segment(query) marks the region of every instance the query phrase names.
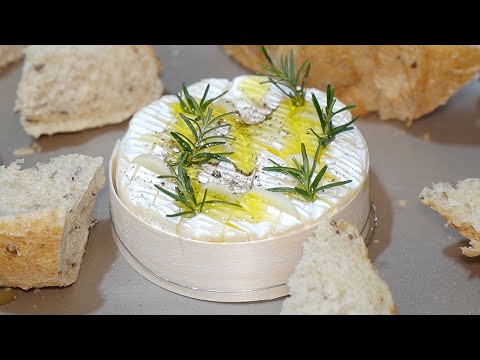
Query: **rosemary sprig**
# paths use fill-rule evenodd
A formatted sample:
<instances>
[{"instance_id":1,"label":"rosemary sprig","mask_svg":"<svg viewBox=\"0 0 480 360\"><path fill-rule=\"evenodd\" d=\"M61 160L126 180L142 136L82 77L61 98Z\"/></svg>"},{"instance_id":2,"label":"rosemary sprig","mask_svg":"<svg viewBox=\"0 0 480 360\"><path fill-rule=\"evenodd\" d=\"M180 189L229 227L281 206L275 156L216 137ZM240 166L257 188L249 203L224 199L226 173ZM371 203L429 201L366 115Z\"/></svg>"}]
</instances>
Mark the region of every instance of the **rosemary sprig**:
<instances>
[{"instance_id":1,"label":"rosemary sprig","mask_svg":"<svg viewBox=\"0 0 480 360\"><path fill-rule=\"evenodd\" d=\"M279 187L266 189L273 192L280 192L296 194L311 202L315 200L318 192L331 188L344 185L350 183L351 180L330 183L322 186L318 186L327 171L328 166L326 164L314 178L315 171L319 156L322 146L319 141L316 151L311 169L310 170L309 160L304 143L301 143L302 162L301 164L294 158L292 159L296 167L287 167L270 160L275 166L269 167L264 167L263 170L287 174L294 178L298 185L295 187Z\"/></svg>"},{"instance_id":2,"label":"rosemary sprig","mask_svg":"<svg viewBox=\"0 0 480 360\"><path fill-rule=\"evenodd\" d=\"M210 105L227 93L228 91L221 94L216 97L206 100L210 88L210 84L208 84L205 90L202 98L199 103L197 101L188 91L187 87L185 83L182 84L182 89L179 94L176 95L179 101L181 107L184 113L196 116L202 116Z\"/></svg>"},{"instance_id":3,"label":"rosemary sprig","mask_svg":"<svg viewBox=\"0 0 480 360\"><path fill-rule=\"evenodd\" d=\"M176 172L172 165L168 164L168 165L173 175L168 175L158 176L159 179L172 179L175 183L175 193L169 191L156 184L155 185L156 188L182 205L182 211L177 213L166 215L168 217L176 217L180 216L191 217L195 216L203 212L205 206L215 204L222 204L240 207L240 205L226 201L216 200L207 200L207 190L206 189L200 202L196 197L191 182L191 180L184 167L186 158L188 154L183 152L177 165Z\"/></svg>"},{"instance_id":4,"label":"rosemary sprig","mask_svg":"<svg viewBox=\"0 0 480 360\"><path fill-rule=\"evenodd\" d=\"M264 68L267 72L259 72L256 74L268 77L268 80L263 83L271 83L279 89L292 100L292 103L296 106L302 106L305 101L305 93L304 89L305 81L309 75L311 64L308 60L304 62L297 72L296 70L293 50L290 51L290 56L282 55L280 61L280 67L274 64L265 47L261 46L260 50L266 59L268 63L266 64L258 62L258 64ZM280 85L287 87L291 92L286 92Z\"/></svg>"},{"instance_id":5,"label":"rosemary sprig","mask_svg":"<svg viewBox=\"0 0 480 360\"><path fill-rule=\"evenodd\" d=\"M328 83L327 88L327 105L324 112L322 109L314 93L312 91L312 100L318 115L323 133L323 136L318 135L312 128L311 130L318 138L322 147L326 148L335 138L337 134L354 129L350 126L360 117L357 116L347 123L344 124L337 127L334 127L332 120L334 116L340 113L357 107L354 105L348 105L334 112L333 108L336 102L334 95L334 89Z\"/></svg>"},{"instance_id":6,"label":"rosemary sprig","mask_svg":"<svg viewBox=\"0 0 480 360\"><path fill-rule=\"evenodd\" d=\"M235 138L226 135L222 135L214 132L230 125L226 124L219 124L224 117L234 114L235 112L224 113L214 117L213 110L210 106L213 102L225 94L225 93L206 101L210 85L207 86L202 98L199 102L190 95L185 85L183 87L183 94L185 101L181 96L177 95L184 113L179 114L181 118L187 126L193 138L193 140L185 134L178 132L170 132L171 135L185 153L187 154L184 163L185 167L194 164L202 164L212 160L231 162L225 155L233 154L230 152L224 152L214 153L206 150L214 147L226 144L225 140L235 140ZM186 115L193 115L193 118Z\"/></svg>"}]
</instances>

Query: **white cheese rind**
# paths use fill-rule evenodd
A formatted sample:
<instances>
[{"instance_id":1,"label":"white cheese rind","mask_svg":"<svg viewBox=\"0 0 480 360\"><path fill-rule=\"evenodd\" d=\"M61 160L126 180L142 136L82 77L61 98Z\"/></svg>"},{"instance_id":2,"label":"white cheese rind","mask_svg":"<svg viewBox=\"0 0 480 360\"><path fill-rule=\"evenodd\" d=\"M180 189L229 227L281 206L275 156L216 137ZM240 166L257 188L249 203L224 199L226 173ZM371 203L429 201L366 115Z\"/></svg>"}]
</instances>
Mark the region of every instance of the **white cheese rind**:
<instances>
[{"instance_id":1,"label":"white cheese rind","mask_svg":"<svg viewBox=\"0 0 480 360\"><path fill-rule=\"evenodd\" d=\"M167 218L166 215L181 211L179 207L166 195L157 190L153 185L161 182L155 173L142 166L135 163L135 158L142 155L165 157L168 151L160 139L168 139L169 126L176 120L170 106L178 101L175 96L167 95L138 112L131 121L128 131L120 143L116 177L118 194L123 203L144 221L160 229L189 238L208 241L251 241L267 238L309 225L323 216L329 216L338 211L352 199L364 185L368 174L368 152L366 144L358 128L338 135L335 141L323 152L321 161L329 166L328 173L336 177L337 181L352 180L350 184L340 187L332 188L322 193L316 201L310 203L295 199L290 200L298 215L294 216L270 204L268 208L268 219L255 224L243 219L231 221L231 226L225 225L225 222L209 217L207 213L189 219ZM243 107L242 118L245 123L250 124L261 122L287 97L271 84L259 104L250 98L239 88L246 77L238 77L231 82L224 79L207 79L188 87L189 92L199 99L210 83L209 99L229 90L227 94L217 103L228 109ZM200 172L198 179L201 183L215 182L221 185L229 186L229 190L240 194L252 188L266 188L280 186L291 186L295 183L287 176L262 170L263 166L271 166L270 158L285 165L283 160L266 151L258 156L256 172L248 176L238 173L231 164L221 163L217 165L205 164ZM316 89L307 89L306 101L311 101L311 92L314 92L322 107L326 106L326 94ZM351 118L350 112L343 112L334 117L335 126L348 122ZM163 180L163 186L174 190L173 184ZM281 141L272 141L272 147L282 147ZM337 100L335 110L346 106ZM221 172L221 177L212 176L213 170ZM225 180L235 178L235 184Z\"/></svg>"}]
</instances>

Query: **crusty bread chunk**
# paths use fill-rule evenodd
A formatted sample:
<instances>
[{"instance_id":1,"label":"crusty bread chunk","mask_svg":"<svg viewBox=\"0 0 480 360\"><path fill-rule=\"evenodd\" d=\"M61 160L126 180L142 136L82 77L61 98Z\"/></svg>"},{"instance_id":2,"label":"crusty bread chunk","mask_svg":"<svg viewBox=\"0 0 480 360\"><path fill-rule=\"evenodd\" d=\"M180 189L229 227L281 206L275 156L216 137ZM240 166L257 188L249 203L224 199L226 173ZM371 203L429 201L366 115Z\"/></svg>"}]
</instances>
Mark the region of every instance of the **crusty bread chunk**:
<instances>
[{"instance_id":1,"label":"crusty bread chunk","mask_svg":"<svg viewBox=\"0 0 480 360\"><path fill-rule=\"evenodd\" d=\"M102 159L75 154L55 158L45 165L39 163L36 168L20 170L21 159L6 167L0 167L0 245L0 286L17 287L25 289L55 286L68 286L77 280L92 221L91 216L97 194L104 185L105 179Z\"/></svg>"},{"instance_id":2,"label":"crusty bread chunk","mask_svg":"<svg viewBox=\"0 0 480 360\"><path fill-rule=\"evenodd\" d=\"M281 315L368 314L392 314L396 313L391 293L387 285L379 276L368 256L368 252L364 240L359 234L355 227L344 221L339 222L324 220L315 231L314 236L310 237L304 244L302 257L288 282L290 297L284 301Z\"/></svg>"},{"instance_id":3,"label":"crusty bread chunk","mask_svg":"<svg viewBox=\"0 0 480 360\"><path fill-rule=\"evenodd\" d=\"M336 94L344 103L357 105L356 114L377 111L382 119L397 119L405 122L409 125L416 119L432 111L439 106L446 103L451 96L480 71L480 46L451 45L447 46L433 45L374 45L370 46L354 45L272 45L266 46L273 60L278 63L281 55L286 54L293 48L298 66L306 60L313 61L308 84L324 90L329 82L336 87ZM227 45L225 50L243 65L252 70L261 70L256 61L265 62L256 45Z\"/></svg>"},{"instance_id":4,"label":"crusty bread chunk","mask_svg":"<svg viewBox=\"0 0 480 360\"><path fill-rule=\"evenodd\" d=\"M469 178L458 182L456 184L442 183L433 184L433 189L425 187L420 194L420 200L437 212L448 222L446 223L458 231L470 241L470 247L461 247L463 254L469 257L480 256L480 179Z\"/></svg>"},{"instance_id":5,"label":"crusty bread chunk","mask_svg":"<svg viewBox=\"0 0 480 360\"><path fill-rule=\"evenodd\" d=\"M141 45L36 45L25 48L26 56L21 80L18 86L15 110L20 112L20 120L26 132L36 138L44 134L49 135L62 132L73 132L122 122L128 119L138 110L161 96L163 92L163 86L159 76L160 64L151 46Z\"/></svg>"},{"instance_id":6,"label":"crusty bread chunk","mask_svg":"<svg viewBox=\"0 0 480 360\"><path fill-rule=\"evenodd\" d=\"M24 46L25 45L0 45L0 70L7 65L20 59L23 55L22 51Z\"/></svg>"}]
</instances>

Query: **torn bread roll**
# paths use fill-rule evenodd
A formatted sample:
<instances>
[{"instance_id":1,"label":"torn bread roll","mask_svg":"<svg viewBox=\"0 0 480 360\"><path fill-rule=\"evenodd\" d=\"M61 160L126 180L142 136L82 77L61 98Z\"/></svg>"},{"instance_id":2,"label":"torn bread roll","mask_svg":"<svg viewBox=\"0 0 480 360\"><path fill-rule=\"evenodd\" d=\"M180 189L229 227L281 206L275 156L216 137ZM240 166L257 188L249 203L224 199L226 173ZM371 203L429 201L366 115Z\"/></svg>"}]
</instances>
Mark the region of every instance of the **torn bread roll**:
<instances>
[{"instance_id":1,"label":"torn bread roll","mask_svg":"<svg viewBox=\"0 0 480 360\"><path fill-rule=\"evenodd\" d=\"M363 239L355 227L344 221L330 221L324 220L317 227L313 236L304 243L302 256L288 282L290 297L284 301L281 315L327 315L382 314L395 314L396 311L388 285L379 276L368 256L368 251Z\"/></svg>"},{"instance_id":2,"label":"torn bread roll","mask_svg":"<svg viewBox=\"0 0 480 360\"><path fill-rule=\"evenodd\" d=\"M480 256L480 179L469 178L458 182L456 184L440 183L433 184L432 189L425 187L420 195L420 200L437 212L446 220L448 225L452 227L458 231L470 241L470 247L462 247L461 249L464 255L471 257Z\"/></svg>"},{"instance_id":3,"label":"torn bread roll","mask_svg":"<svg viewBox=\"0 0 480 360\"><path fill-rule=\"evenodd\" d=\"M42 135L48 135L65 132L73 132L122 122L128 119L140 109L161 96L163 92L163 86L159 76L161 67L152 47L144 45L35 45L25 48L26 56L21 80L18 86L15 110L20 112L20 120L26 132L36 138Z\"/></svg>"},{"instance_id":4,"label":"torn bread roll","mask_svg":"<svg viewBox=\"0 0 480 360\"><path fill-rule=\"evenodd\" d=\"M105 183L103 159L74 154L55 158L46 164L38 164L36 168L21 170L20 165L22 161L18 160L9 166L0 166L0 196L1 200L0 205L0 286L17 287L24 289L57 286L68 286L77 280L92 221L91 215L98 193Z\"/></svg>"},{"instance_id":5,"label":"torn bread roll","mask_svg":"<svg viewBox=\"0 0 480 360\"><path fill-rule=\"evenodd\" d=\"M325 88L328 82L336 86L336 95L346 103L353 103L357 105L356 114L362 114L372 111L377 111L382 119L397 119L411 125L413 121L446 103L449 98L480 71L480 46L473 45L325 45L268 45L266 47L274 62L279 63L281 54L288 54L292 48L298 66L308 59L312 62L312 69L307 84L319 88ZM227 45L224 50L250 70L261 70L257 62L265 62L258 45Z\"/></svg>"}]
</instances>

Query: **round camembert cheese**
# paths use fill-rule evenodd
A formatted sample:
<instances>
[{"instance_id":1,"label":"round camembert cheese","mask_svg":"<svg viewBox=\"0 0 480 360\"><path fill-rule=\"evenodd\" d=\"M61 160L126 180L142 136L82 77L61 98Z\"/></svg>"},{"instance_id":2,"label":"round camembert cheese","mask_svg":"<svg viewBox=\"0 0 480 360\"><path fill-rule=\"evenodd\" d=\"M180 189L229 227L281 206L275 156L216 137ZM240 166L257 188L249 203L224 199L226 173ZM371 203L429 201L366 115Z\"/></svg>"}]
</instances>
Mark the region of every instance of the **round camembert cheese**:
<instances>
[{"instance_id":1,"label":"round camembert cheese","mask_svg":"<svg viewBox=\"0 0 480 360\"><path fill-rule=\"evenodd\" d=\"M195 217L169 217L165 216L182 211L181 205L157 189L155 184L171 191L175 189L174 182L158 178L158 173L165 173L166 163L181 151L170 135L171 130L188 134L188 129L180 118L181 107L176 95L167 95L139 111L131 121L128 131L120 143L117 160L116 177L117 192L122 202L137 216L147 223L165 232L196 240L219 242L239 242L260 240L270 238L312 225L322 217L333 215L350 204L359 192L368 189L368 151L365 141L358 128L339 134L321 154L317 172L325 165L329 166L320 186L333 181L352 180L349 184L321 191L314 202L308 202L295 195L267 191L272 187L295 187L296 183L290 176L262 169L273 164L271 160L285 166L293 166L292 158L301 159L301 143L305 144L309 158L313 159L318 141L310 129L322 133L319 119L312 101L311 92L315 94L323 109L326 105L326 94L316 89L306 89L305 105L298 107L293 106L290 99L275 86L264 82L265 78L257 76L240 76L231 81L217 78L203 80L188 87L190 94L200 100L209 84L208 99L229 91L213 104L214 114L236 111L236 115L227 116L222 121L230 126L223 127L221 131L236 140L226 140L227 144L211 148L212 152L233 152L227 156L231 162L210 163L187 169L200 199L207 188L208 198L234 202L242 208L225 205L212 205ZM345 111L333 117L334 126L338 126L351 120L351 112ZM357 206L355 211L368 212L368 206ZM337 100L334 111L346 106Z\"/></svg>"}]
</instances>

